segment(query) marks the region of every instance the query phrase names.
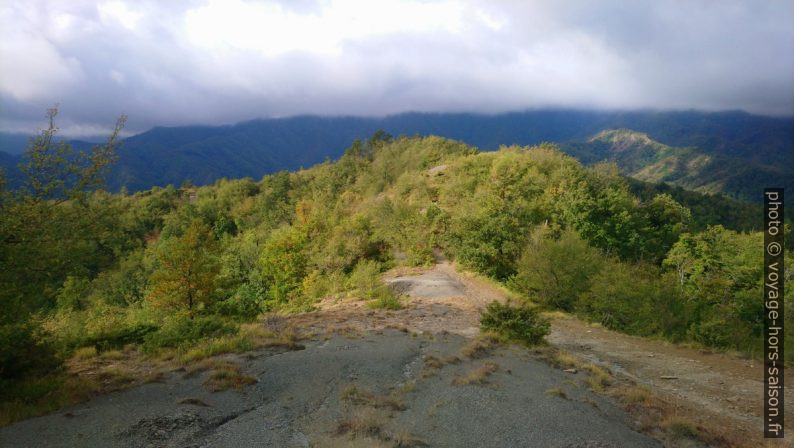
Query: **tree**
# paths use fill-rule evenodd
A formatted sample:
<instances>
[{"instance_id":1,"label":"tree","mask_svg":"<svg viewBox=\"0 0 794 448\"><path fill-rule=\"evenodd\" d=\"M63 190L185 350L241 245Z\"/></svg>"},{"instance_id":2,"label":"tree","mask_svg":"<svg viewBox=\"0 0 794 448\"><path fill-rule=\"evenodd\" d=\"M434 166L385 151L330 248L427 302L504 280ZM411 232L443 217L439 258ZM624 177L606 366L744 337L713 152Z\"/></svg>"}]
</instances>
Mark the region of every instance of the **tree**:
<instances>
[{"instance_id":1,"label":"tree","mask_svg":"<svg viewBox=\"0 0 794 448\"><path fill-rule=\"evenodd\" d=\"M5 189L4 180L0 181L0 295L0 379L17 376L36 368L48 369L52 366L49 351L37 336L39 328L31 318L32 313L54 306L58 291L69 276L84 277L95 272L102 250L102 235L107 232L109 222L89 201L93 192L103 187L103 176L106 169L116 159L115 152L126 117L121 116L105 144L96 146L88 153L73 150L69 143L54 141L57 130L54 120L59 110L55 107L47 111L48 127L28 143L21 169L26 178L23 186L15 190Z\"/></svg>"},{"instance_id":2,"label":"tree","mask_svg":"<svg viewBox=\"0 0 794 448\"><path fill-rule=\"evenodd\" d=\"M298 228L291 226L285 226L273 231L265 243L259 262L263 281L266 286L266 292L269 304L285 304L299 292L303 281L308 273L306 248L308 243L306 233Z\"/></svg>"},{"instance_id":3,"label":"tree","mask_svg":"<svg viewBox=\"0 0 794 448\"><path fill-rule=\"evenodd\" d=\"M168 308L185 309L192 320L196 311L211 303L220 269L218 254L217 243L210 228L197 219L194 219L183 235L169 239L163 242L158 252L159 269L154 272L150 279L152 288L147 298L155 306Z\"/></svg>"},{"instance_id":4,"label":"tree","mask_svg":"<svg viewBox=\"0 0 794 448\"><path fill-rule=\"evenodd\" d=\"M556 239L549 237L543 228L539 228L534 234L517 264L517 273L511 280L511 286L531 299L545 305L568 311L572 311L580 294L588 290L592 279L601 269L604 263L603 258L597 249L592 248L572 230L565 231Z\"/></svg>"}]
</instances>

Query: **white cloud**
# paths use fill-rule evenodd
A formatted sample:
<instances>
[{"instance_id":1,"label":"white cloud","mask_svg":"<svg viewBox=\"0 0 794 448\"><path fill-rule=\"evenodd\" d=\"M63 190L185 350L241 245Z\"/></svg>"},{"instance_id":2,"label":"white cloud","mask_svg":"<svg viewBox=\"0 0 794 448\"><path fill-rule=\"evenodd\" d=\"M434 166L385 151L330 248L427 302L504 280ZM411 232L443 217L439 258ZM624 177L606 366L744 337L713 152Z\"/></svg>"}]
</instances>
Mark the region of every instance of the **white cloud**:
<instances>
[{"instance_id":1,"label":"white cloud","mask_svg":"<svg viewBox=\"0 0 794 448\"><path fill-rule=\"evenodd\" d=\"M38 119L47 105L61 102L63 118L85 126L104 126L122 111L130 116L129 127L139 131L153 125L232 122L256 117L301 114L385 114L410 110L495 112L546 106L625 108L666 108L743 109L768 114L794 114L794 6L790 1L710 0L639 2L623 0L549 2L537 0L508 2L429 0L280 0L103 1L8 0L0 4L0 124Z\"/></svg>"},{"instance_id":2,"label":"white cloud","mask_svg":"<svg viewBox=\"0 0 794 448\"><path fill-rule=\"evenodd\" d=\"M140 20L144 17L143 13L134 10L122 1L110 1L97 4L97 8L101 21L115 21L129 30L135 30Z\"/></svg>"}]
</instances>

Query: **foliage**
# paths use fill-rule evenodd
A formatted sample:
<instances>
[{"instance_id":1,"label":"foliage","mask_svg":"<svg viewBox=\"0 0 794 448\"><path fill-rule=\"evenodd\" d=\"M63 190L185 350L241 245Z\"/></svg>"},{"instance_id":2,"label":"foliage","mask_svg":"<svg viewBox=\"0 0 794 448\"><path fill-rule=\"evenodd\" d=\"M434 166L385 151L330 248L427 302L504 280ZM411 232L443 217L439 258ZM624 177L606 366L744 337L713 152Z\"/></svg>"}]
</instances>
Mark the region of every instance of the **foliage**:
<instances>
[{"instance_id":1,"label":"foliage","mask_svg":"<svg viewBox=\"0 0 794 448\"><path fill-rule=\"evenodd\" d=\"M281 304L285 304L299 292L304 278L307 274L307 258L305 252L307 241L306 234L296 227L289 226L276 229L265 242L264 247L259 260L263 281L266 286L266 308Z\"/></svg>"},{"instance_id":2,"label":"foliage","mask_svg":"<svg viewBox=\"0 0 794 448\"><path fill-rule=\"evenodd\" d=\"M638 193L612 165L585 167L547 143L536 147L507 147L486 154L462 143L437 137L393 137L383 134L353 144L339 160L294 172L281 172L256 179L220 180L210 186L157 187L133 194L111 194L95 189L97 176L112 159L113 139L93 156L70 156L66 147L48 148L54 126L32 145L31 186L21 190L0 190L0 378L7 382L50 369L80 346L103 350L134 343L156 353L161 346L182 350L192 343L214 348L190 356L248 347L237 333L240 324L268 311L291 312L309 310L318 299L345 295L358 296L375 308L399 309L401 301L382 280L382 272L392 267L428 265L440 251L469 269L507 283L509 287L542 306L574 312L617 330L757 353L761 336L761 234L705 225L725 218L713 209L734 203L701 195L694 199L673 189L648 189ZM540 341L548 328L533 309L495 304L485 311L482 327L525 341ZM53 167L57 177L45 177L46 167ZM794 306L789 292L785 304L788 311Z\"/></svg>"},{"instance_id":3,"label":"foliage","mask_svg":"<svg viewBox=\"0 0 794 448\"><path fill-rule=\"evenodd\" d=\"M59 365L60 360L56 357L53 348L38 335L39 327L33 321L22 321L0 325L0 386L4 380L18 378L24 375L39 374L47 371Z\"/></svg>"},{"instance_id":4,"label":"foliage","mask_svg":"<svg viewBox=\"0 0 794 448\"><path fill-rule=\"evenodd\" d=\"M662 275L657 267L645 263L632 264L609 261L592 280L592 286L581 294L576 309L609 328L633 334L646 336L655 335L666 336L675 340L683 339L689 319L686 304L670 275Z\"/></svg>"},{"instance_id":5,"label":"foliage","mask_svg":"<svg viewBox=\"0 0 794 448\"><path fill-rule=\"evenodd\" d=\"M540 227L535 232L517 264L517 272L508 284L515 290L524 294L532 300L547 306L572 311L580 294L589 289L593 278L602 269L604 262L600 253L592 248L573 231L567 230L555 239L547 227Z\"/></svg>"},{"instance_id":6,"label":"foliage","mask_svg":"<svg viewBox=\"0 0 794 448\"><path fill-rule=\"evenodd\" d=\"M52 309L58 299L58 291L67 283L61 299L66 307L81 307L86 304L77 296L86 290L86 280L112 264L114 253L119 249L114 238L116 210L101 194L92 192L102 186L103 172L115 158L115 151L125 118L119 119L106 144L95 146L90 152L74 151L69 144L55 141L57 107L48 111L48 127L29 142L21 169L25 179L24 186L15 190L0 189L0 305L0 329L3 366L0 370L0 378L21 376L27 369L32 371L51 368L53 364L52 349L46 346L49 342L40 336L39 324L33 315Z\"/></svg>"},{"instance_id":7,"label":"foliage","mask_svg":"<svg viewBox=\"0 0 794 448\"><path fill-rule=\"evenodd\" d=\"M220 336L235 333L238 329L237 325L232 324L217 316L205 316L192 319L187 318L183 315L175 315L165 320L162 326L156 331L146 335L144 339L144 346L147 350L151 350L164 347L177 347L184 344L196 341L203 338Z\"/></svg>"},{"instance_id":8,"label":"foliage","mask_svg":"<svg viewBox=\"0 0 794 448\"><path fill-rule=\"evenodd\" d=\"M213 295L219 270L217 259L217 245L211 230L199 220L194 219L182 236L166 240L160 244L157 258L160 266L152 275L150 279L152 287L147 298L155 306L174 309L186 308L191 317L199 310L210 305L214 298Z\"/></svg>"},{"instance_id":9,"label":"foliage","mask_svg":"<svg viewBox=\"0 0 794 448\"><path fill-rule=\"evenodd\" d=\"M542 342L544 337L550 333L550 323L544 318L540 316L537 309L524 306L513 306L495 301L487 305L480 318L480 326L483 331L492 331L509 339L518 341L528 345L534 345Z\"/></svg>"}]
</instances>

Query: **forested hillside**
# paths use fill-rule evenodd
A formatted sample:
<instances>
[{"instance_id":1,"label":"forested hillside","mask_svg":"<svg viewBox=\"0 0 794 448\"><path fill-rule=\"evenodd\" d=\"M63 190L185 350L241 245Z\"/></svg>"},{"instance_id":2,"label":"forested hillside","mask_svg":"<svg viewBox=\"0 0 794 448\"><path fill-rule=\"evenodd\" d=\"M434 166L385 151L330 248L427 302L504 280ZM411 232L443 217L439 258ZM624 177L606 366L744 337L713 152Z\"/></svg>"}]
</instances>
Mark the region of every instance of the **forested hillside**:
<instances>
[{"instance_id":1,"label":"forested hillside","mask_svg":"<svg viewBox=\"0 0 794 448\"><path fill-rule=\"evenodd\" d=\"M124 186L130 191L147 190L153 186L180 185L187 180L197 185L210 184L221 178L260 177L282 170L294 170L339 157L352 140L369 136L380 128L394 135L437 135L458 140L484 150L494 150L503 145L534 145L546 142L579 142L562 145L562 150L589 162L595 162L618 155L610 149L607 134L587 142L594 135L605 130L622 128L645 134L660 147L670 146L675 153L686 151L708 161L705 172L689 170L685 163L693 158L685 154L678 163L667 157L663 163L648 154L649 145L633 148L630 174L650 164L638 178L655 181L668 179L684 186L758 201L757 187L765 181L788 182L794 177L793 166L794 119L756 116L740 112L711 113L695 112L608 112L557 110L539 110L496 115L411 113L379 118L335 117L299 117L251 121L229 126L197 126L158 128L125 139L119 150L120 160L108 177L108 185L113 192ZM0 139L0 152L19 153L25 141L19 135ZM19 160L5 155L0 162L14 181L20 178L14 167ZM87 149L92 145L84 142L71 142L77 147ZM621 169L626 158L618 157Z\"/></svg>"},{"instance_id":2,"label":"forested hillside","mask_svg":"<svg viewBox=\"0 0 794 448\"><path fill-rule=\"evenodd\" d=\"M709 153L695 147L674 147L662 144L650 138L647 134L624 129L602 131L587 140L563 143L561 149L587 165L603 161L614 161L620 168L622 173L638 180L654 183L666 183L709 194L726 194L748 201L759 202L764 188L773 185L779 185L788 188L794 184L791 170L785 165L766 165L752 162L746 159L721 155L717 153Z\"/></svg>"},{"instance_id":3,"label":"forested hillside","mask_svg":"<svg viewBox=\"0 0 794 448\"><path fill-rule=\"evenodd\" d=\"M569 311L622 332L742 351L758 357L763 328L761 233L732 231L719 224L725 200L673 190L672 195L641 184L630 185L613 164L585 166L552 145L502 147L496 152L482 152L464 143L438 137L391 137L383 132L350 145L338 161L255 179L220 180L206 187L156 188L130 195L101 192L98 176L113 157L114 140L82 158L71 153L67 145L55 145L47 132L31 147L27 189L0 191L0 307L0 378L5 414L16 418L33 413L42 400L57 406L52 394L62 386L55 368L78 350L106 351L132 345L150 356L195 356L250 348L249 337L239 324L268 311L298 312L310 309L319 298L354 293L376 307L400 307L400 300L380 280L380 272L397 265L415 266L431 263L438 248L465 268L486 275L516 291L529 304ZM730 225L741 230L754 227L738 218ZM786 296L787 317L794 316L790 290Z\"/></svg>"}]
</instances>

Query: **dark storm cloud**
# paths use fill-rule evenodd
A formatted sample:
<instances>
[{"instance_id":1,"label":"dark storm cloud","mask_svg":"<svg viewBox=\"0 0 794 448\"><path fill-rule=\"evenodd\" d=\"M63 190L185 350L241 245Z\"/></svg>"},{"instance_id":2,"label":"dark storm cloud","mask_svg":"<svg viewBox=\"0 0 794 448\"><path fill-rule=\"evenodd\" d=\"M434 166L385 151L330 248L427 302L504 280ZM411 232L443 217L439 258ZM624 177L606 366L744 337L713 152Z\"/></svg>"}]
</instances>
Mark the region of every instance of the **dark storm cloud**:
<instances>
[{"instance_id":1,"label":"dark storm cloud","mask_svg":"<svg viewBox=\"0 0 794 448\"><path fill-rule=\"evenodd\" d=\"M196 123L227 123L257 117L282 116L304 113L378 115L407 111L470 111L493 112L541 107L745 109L752 112L777 115L794 115L794 3L787 1L549 1L483 2L313 1L249 2L244 0L171 2L143 1L24 1L0 3L0 130L29 130L41 124L45 108L60 102L64 133L89 134L100 132L122 112L130 116L128 130L139 131L151 126Z\"/></svg>"}]
</instances>

